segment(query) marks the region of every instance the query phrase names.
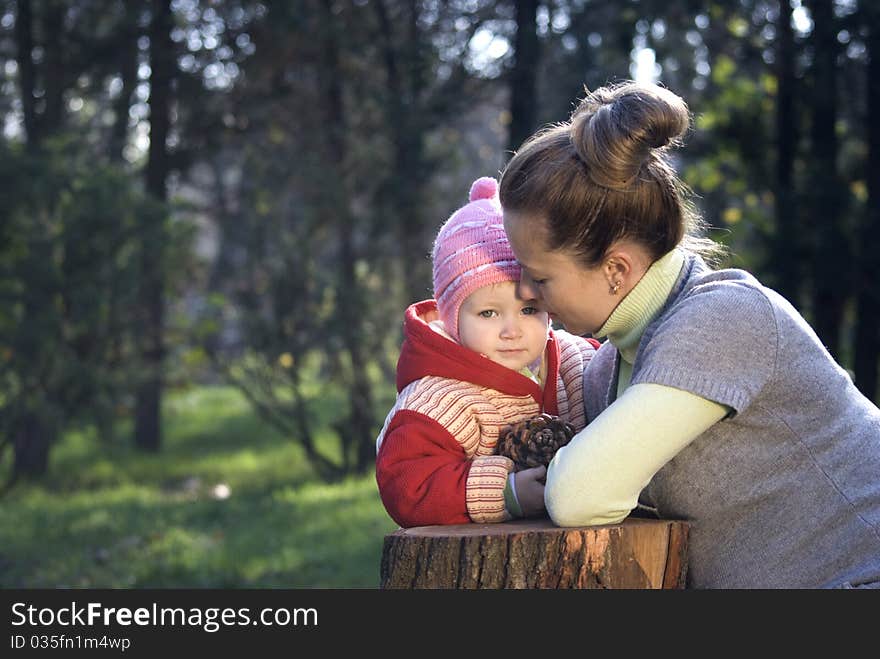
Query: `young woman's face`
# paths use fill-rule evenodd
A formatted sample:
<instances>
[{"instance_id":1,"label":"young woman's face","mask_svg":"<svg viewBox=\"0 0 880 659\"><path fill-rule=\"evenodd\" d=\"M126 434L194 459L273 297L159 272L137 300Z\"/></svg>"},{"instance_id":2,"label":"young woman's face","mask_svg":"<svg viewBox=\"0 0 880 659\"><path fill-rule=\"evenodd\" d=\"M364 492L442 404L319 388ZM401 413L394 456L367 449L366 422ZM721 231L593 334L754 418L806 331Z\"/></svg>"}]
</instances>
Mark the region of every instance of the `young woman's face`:
<instances>
[{"instance_id":1,"label":"young woman's face","mask_svg":"<svg viewBox=\"0 0 880 659\"><path fill-rule=\"evenodd\" d=\"M466 298L459 311L459 338L462 345L483 355L497 363L517 371L535 361L543 352L546 344L549 322L547 313L538 309L535 302L518 296L518 286L516 282L509 281L480 288Z\"/></svg>"},{"instance_id":2,"label":"young woman's face","mask_svg":"<svg viewBox=\"0 0 880 659\"><path fill-rule=\"evenodd\" d=\"M551 251L546 248L546 225L542 218L516 212L504 211L504 226L514 253L522 268L520 294L526 298L533 298L570 332L577 335L594 334L603 326L622 296L609 294L610 284L609 279L602 267L586 268L571 253L564 251Z\"/></svg>"}]
</instances>

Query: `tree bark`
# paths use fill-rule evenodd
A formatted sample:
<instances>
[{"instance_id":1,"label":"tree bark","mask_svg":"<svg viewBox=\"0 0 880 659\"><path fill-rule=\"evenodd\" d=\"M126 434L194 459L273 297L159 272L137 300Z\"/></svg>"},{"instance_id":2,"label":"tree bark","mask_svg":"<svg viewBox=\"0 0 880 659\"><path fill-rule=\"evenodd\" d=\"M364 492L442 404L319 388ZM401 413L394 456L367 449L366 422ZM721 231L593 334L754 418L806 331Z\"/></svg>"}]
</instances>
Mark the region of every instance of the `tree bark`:
<instances>
[{"instance_id":1,"label":"tree bark","mask_svg":"<svg viewBox=\"0 0 880 659\"><path fill-rule=\"evenodd\" d=\"M797 230L796 196L795 192L794 173L797 139L797 123L795 107L795 59L793 31L791 26L792 12L790 0L779 0L779 16L777 28L777 78L778 82L776 116L777 150L775 202L776 225L772 259L775 265L778 291L798 308L802 277L800 264L804 261L800 234Z\"/></svg>"},{"instance_id":2,"label":"tree bark","mask_svg":"<svg viewBox=\"0 0 880 659\"><path fill-rule=\"evenodd\" d=\"M537 18L538 0L514 0L517 27L514 45L515 51L513 68L511 72L511 121L509 129L508 147L511 152L517 150L536 128L537 114L537 72L539 52L539 44L537 30Z\"/></svg>"},{"instance_id":3,"label":"tree bark","mask_svg":"<svg viewBox=\"0 0 880 659\"><path fill-rule=\"evenodd\" d=\"M380 573L382 588L395 589L682 589L686 583L688 525L682 521L656 520L631 517L616 525L568 528L555 527L549 519L518 521L499 524L472 524L402 529L385 537Z\"/></svg>"},{"instance_id":4,"label":"tree bark","mask_svg":"<svg viewBox=\"0 0 880 659\"><path fill-rule=\"evenodd\" d=\"M880 9L875 4L867 3L862 10L868 30L867 46L868 52L867 81L867 134L868 148L867 171L868 200L862 218L859 243L861 248L857 284L857 293L854 372L856 385L867 398L876 402L878 391L878 363L880 355L880 265L878 258L880 254L880 126L875 119L880 109Z\"/></svg>"},{"instance_id":5,"label":"tree bark","mask_svg":"<svg viewBox=\"0 0 880 659\"><path fill-rule=\"evenodd\" d=\"M135 429L135 445L144 450L158 451L161 445L161 428L160 417L163 374L164 340L164 281L162 259L164 248L164 213L147 219L148 225L144 227L141 251L142 277L139 300L143 321L140 349L143 379L137 389ZM163 205L167 200L168 157L166 143L170 125L171 80L174 63L173 44L171 40L172 16L170 0L153 0L153 15L149 30L150 44L150 141L146 171L146 188L151 197Z\"/></svg>"}]
</instances>

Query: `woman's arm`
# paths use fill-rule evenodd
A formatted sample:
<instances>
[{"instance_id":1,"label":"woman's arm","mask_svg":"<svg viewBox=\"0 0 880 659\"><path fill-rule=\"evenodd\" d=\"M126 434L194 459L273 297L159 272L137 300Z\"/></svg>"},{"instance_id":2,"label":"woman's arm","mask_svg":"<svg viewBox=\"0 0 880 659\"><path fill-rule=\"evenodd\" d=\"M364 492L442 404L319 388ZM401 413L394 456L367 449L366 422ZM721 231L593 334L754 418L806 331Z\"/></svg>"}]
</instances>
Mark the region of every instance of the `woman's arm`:
<instances>
[{"instance_id":1,"label":"woman's arm","mask_svg":"<svg viewBox=\"0 0 880 659\"><path fill-rule=\"evenodd\" d=\"M561 526L601 525L621 522L636 506L639 494L661 467L698 436L727 415L730 408L686 391L663 385L644 383L630 386L621 397L600 414L566 446L559 450L548 468L544 497L547 510L554 523Z\"/></svg>"}]
</instances>

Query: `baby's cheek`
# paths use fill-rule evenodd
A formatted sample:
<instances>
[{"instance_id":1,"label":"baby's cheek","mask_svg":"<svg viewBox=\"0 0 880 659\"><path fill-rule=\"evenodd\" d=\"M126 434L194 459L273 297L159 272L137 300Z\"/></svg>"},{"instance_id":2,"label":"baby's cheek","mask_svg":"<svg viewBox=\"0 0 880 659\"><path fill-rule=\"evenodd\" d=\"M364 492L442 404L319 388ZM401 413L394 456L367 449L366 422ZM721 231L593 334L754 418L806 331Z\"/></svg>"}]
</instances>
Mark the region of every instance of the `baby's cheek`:
<instances>
[{"instance_id":1,"label":"baby's cheek","mask_svg":"<svg viewBox=\"0 0 880 659\"><path fill-rule=\"evenodd\" d=\"M541 323L536 323L533 329L530 333L531 337L530 343L530 347L533 352L540 354L543 350L546 344L550 327L549 322L543 322Z\"/></svg>"}]
</instances>

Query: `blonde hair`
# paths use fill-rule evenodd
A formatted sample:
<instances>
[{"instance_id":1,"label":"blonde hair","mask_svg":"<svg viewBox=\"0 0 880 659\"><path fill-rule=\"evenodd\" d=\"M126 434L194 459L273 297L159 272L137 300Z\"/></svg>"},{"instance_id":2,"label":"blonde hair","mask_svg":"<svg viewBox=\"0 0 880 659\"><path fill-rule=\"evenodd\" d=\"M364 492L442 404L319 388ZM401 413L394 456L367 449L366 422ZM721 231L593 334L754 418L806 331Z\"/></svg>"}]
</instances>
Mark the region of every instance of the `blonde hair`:
<instances>
[{"instance_id":1,"label":"blonde hair","mask_svg":"<svg viewBox=\"0 0 880 659\"><path fill-rule=\"evenodd\" d=\"M723 252L720 245L698 235L704 225L689 199L690 193L668 161L667 151L679 145L690 126L690 112L684 100L664 87L628 81L589 92L567 122L549 126L527 140L507 165L499 183L502 208L541 216L547 221L549 249L572 248L589 268L598 265L612 245L623 238L638 242L655 260L679 245L715 260Z\"/></svg>"}]
</instances>

